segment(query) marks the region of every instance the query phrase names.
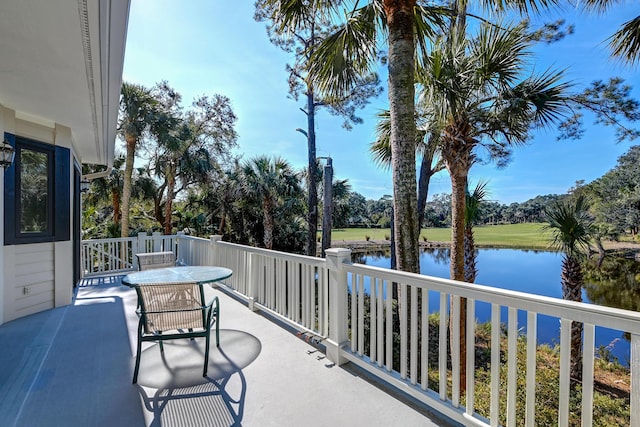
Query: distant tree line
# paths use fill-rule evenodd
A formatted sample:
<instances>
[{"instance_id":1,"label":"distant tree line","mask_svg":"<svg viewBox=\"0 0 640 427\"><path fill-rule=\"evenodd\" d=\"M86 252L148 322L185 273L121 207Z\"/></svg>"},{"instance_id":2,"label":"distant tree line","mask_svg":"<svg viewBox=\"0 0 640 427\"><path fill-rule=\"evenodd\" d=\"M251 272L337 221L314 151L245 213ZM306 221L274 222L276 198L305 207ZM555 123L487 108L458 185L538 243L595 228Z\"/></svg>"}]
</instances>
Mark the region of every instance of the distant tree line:
<instances>
[{"instance_id":1,"label":"distant tree line","mask_svg":"<svg viewBox=\"0 0 640 427\"><path fill-rule=\"evenodd\" d=\"M544 195L519 203L503 204L496 201L484 201L480 204L478 217L475 225L511 224L529 222L546 222L544 211L551 203L564 197L564 195ZM385 196L377 200L368 200L358 193L353 192L349 196L349 217L340 219L337 223L341 227L356 227L389 228L392 201L390 196ZM425 227L451 227L451 194L441 193L433 195L431 200L426 203L423 223Z\"/></svg>"}]
</instances>

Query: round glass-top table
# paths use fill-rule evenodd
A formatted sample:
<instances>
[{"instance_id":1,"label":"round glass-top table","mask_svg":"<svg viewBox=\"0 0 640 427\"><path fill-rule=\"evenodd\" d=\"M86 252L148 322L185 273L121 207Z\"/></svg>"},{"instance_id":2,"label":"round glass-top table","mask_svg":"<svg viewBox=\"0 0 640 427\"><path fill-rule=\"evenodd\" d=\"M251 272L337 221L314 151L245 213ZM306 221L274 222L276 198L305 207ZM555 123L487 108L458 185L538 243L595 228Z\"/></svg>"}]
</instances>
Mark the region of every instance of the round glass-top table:
<instances>
[{"instance_id":1,"label":"round glass-top table","mask_svg":"<svg viewBox=\"0 0 640 427\"><path fill-rule=\"evenodd\" d=\"M224 280L232 276L232 270L223 267L205 266L181 266L179 267L172 267L155 269L136 272L127 274L122 280L123 284L132 287L143 284L156 283L160 284L165 283L190 283L195 282L199 284L210 283Z\"/></svg>"}]
</instances>

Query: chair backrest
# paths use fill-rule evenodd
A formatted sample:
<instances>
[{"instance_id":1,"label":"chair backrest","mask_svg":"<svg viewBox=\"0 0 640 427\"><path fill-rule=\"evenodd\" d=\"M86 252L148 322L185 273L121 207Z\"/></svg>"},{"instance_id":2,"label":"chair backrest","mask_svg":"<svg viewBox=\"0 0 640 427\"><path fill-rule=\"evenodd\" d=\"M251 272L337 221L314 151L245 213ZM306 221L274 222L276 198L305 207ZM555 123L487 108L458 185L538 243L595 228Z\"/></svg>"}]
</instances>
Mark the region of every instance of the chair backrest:
<instances>
[{"instance_id":1,"label":"chair backrest","mask_svg":"<svg viewBox=\"0 0 640 427\"><path fill-rule=\"evenodd\" d=\"M175 254L171 251L167 251L165 252L159 252L141 253L135 254L138 260L138 264L140 271L159 268L170 267L175 266L176 259Z\"/></svg>"},{"instance_id":2,"label":"chair backrest","mask_svg":"<svg viewBox=\"0 0 640 427\"><path fill-rule=\"evenodd\" d=\"M146 284L136 286L141 310L141 314L145 333L154 333L177 330L198 329L207 329L207 309L202 286L196 283L159 283L157 284Z\"/></svg>"}]
</instances>

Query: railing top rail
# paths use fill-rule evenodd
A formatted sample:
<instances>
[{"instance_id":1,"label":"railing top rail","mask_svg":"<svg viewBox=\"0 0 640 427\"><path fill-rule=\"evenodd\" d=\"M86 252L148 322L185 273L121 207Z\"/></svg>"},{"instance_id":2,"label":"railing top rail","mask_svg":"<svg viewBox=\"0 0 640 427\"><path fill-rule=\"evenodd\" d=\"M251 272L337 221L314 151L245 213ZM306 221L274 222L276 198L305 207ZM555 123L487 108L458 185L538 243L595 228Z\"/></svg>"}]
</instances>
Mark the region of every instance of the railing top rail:
<instances>
[{"instance_id":1,"label":"railing top rail","mask_svg":"<svg viewBox=\"0 0 640 427\"><path fill-rule=\"evenodd\" d=\"M326 265L325 259L321 258L304 255L294 254L272 250L254 247L238 244L220 241L216 243L224 246L236 248L248 252L255 253L275 258L291 260L301 262L319 267L325 267Z\"/></svg>"},{"instance_id":2,"label":"railing top rail","mask_svg":"<svg viewBox=\"0 0 640 427\"><path fill-rule=\"evenodd\" d=\"M347 272L369 276L389 281L459 296L497 304L531 312L588 323L592 323L602 326L637 334L640 334L640 313L632 311L573 301L492 287L478 284L472 284L436 277L359 264L346 263L342 266Z\"/></svg>"},{"instance_id":3,"label":"railing top rail","mask_svg":"<svg viewBox=\"0 0 640 427\"><path fill-rule=\"evenodd\" d=\"M203 238L194 236L186 235L178 235L173 237L178 237L181 239L191 240L200 241L204 243L209 242L210 242L210 239Z\"/></svg>"},{"instance_id":4,"label":"railing top rail","mask_svg":"<svg viewBox=\"0 0 640 427\"><path fill-rule=\"evenodd\" d=\"M137 239L137 237L121 237L117 238L113 238L95 239L90 239L82 240L81 242L82 244L101 243L118 242L133 241Z\"/></svg>"}]
</instances>

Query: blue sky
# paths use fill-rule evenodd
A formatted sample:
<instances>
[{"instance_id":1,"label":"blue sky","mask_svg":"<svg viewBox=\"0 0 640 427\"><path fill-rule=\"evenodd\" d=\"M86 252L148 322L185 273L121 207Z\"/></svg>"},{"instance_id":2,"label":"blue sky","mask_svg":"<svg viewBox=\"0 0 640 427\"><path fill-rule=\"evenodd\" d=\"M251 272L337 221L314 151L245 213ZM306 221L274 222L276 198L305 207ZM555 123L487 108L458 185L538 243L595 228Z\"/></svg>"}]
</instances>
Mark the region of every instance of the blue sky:
<instances>
[{"instance_id":1,"label":"blue sky","mask_svg":"<svg viewBox=\"0 0 640 427\"><path fill-rule=\"evenodd\" d=\"M238 119L236 129L239 135L237 152L246 159L263 154L283 157L298 169L306 166L306 139L294 129L306 127L306 117L300 110L302 103L289 99L285 66L292 58L269 43L263 23L253 20L253 1L207 0L132 0L125 57L124 80L150 87L164 79L181 94L186 108L196 96L218 94L229 97ZM504 203L523 202L537 195L565 193L578 180L592 181L615 166L617 158L632 145L628 142L615 144L613 129L590 126L594 119L587 117L588 130L580 141L557 141L555 130L540 132L528 146L515 148L512 161L506 168L497 170L494 165L474 166L469 177L472 185L480 179L489 181L490 198ZM536 47L535 70L542 71L550 67L565 69L567 78L575 83L577 89L585 87L593 80L619 76L634 87L633 95L640 99L640 67L633 69L609 58L605 40L624 22L640 14L640 2L627 1L604 15L578 13L567 6L562 10L547 14L536 20L548 22L563 17L575 25L575 34L560 42ZM336 178L349 180L353 190L373 200L392 193L391 174L372 162L367 148L375 135L376 112L388 106L386 92L359 113L365 122L346 132L341 126L341 120L322 112L316 117L317 156L332 156ZM449 176L443 171L431 180L430 194L450 192Z\"/></svg>"}]
</instances>

